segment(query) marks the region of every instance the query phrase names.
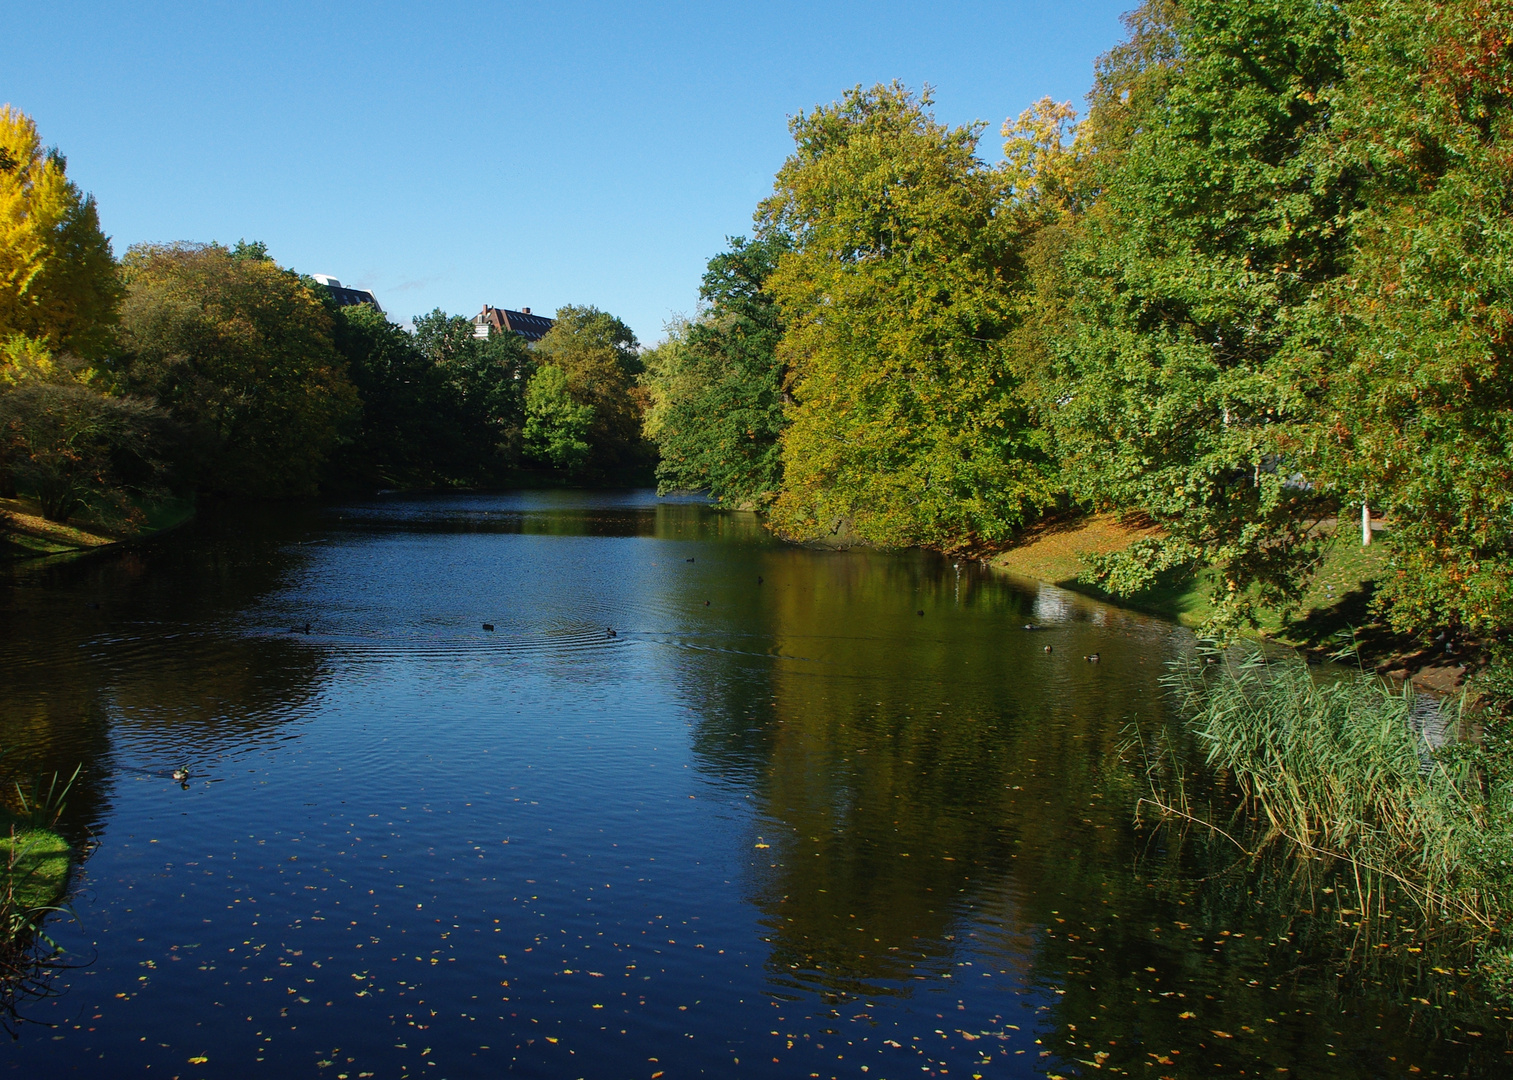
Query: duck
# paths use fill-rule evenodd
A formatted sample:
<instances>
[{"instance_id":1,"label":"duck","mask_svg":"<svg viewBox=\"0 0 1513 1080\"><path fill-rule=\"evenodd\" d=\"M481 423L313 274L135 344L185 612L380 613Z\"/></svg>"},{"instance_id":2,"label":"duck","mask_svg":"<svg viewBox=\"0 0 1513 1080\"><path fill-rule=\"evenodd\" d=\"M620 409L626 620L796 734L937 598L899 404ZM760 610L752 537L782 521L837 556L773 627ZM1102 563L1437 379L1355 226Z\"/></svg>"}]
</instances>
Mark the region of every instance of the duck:
<instances>
[{"instance_id":1,"label":"duck","mask_svg":"<svg viewBox=\"0 0 1513 1080\"><path fill-rule=\"evenodd\" d=\"M494 624L490 623L482 623L482 630L485 631L491 632L495 630Z\"/></svg>"},{"instance_id":2,"label":"duck","mask_svg":"<svg viewBox=\"0 0 1513 1080\"><path fill-rule=\"evenodd\" d=\"M1099 662L1100 658L1100 654L1095 652L1084 656L1084 660L1091 663Z\"/></svg>"},{"instance_id":3,"label":"duck","mask_svg":"<svg viewBox=\"0 0 1513 1080\"><path fill-rule=\"evenodd\" d=\"M1034 624L1024 624L1023 629L1027 631L1034 631L1039 628Z\"/></svg>"},{"instance_id":4,"label":"duck","mask_svg":"<svg viewBox=\"0 0 1513 1080\"><path fill-rule=\"evenodd\" d=\"M922 617L926 614L925 613L922 609L917 611L917 615L921 617Z\"/></svg>"},{"instance_id":5,"label":"duck","mask_svg":"<svg viewBox=\"0 0 1513 1080\"><path fill-rule=\"evenodd\" d=\"M1044 646L1044 652L1049 653L1053 652L1053 646L1048 644Z\"/></svg>"},{"instance_id":6,"label":"duck","mask_svg":"<svg viewBox=\"0 0 1513 1080\"><path fill-rule=\"evenodd\" d=\"M607 638L617 638L617 633L615 629L611 627L606 627L606 634Z\"/></svg>"},{"instance_id":7,"label":"duck","mask_svg":"<svg viewBox=\"0 0 1513 1080\"><path fill-rule=\"evenodd\" d=\"M173 780L182 784L186 784L190 774L187 764L179 767L172 771L171 776Z\"/></svg>"}]
</instances>

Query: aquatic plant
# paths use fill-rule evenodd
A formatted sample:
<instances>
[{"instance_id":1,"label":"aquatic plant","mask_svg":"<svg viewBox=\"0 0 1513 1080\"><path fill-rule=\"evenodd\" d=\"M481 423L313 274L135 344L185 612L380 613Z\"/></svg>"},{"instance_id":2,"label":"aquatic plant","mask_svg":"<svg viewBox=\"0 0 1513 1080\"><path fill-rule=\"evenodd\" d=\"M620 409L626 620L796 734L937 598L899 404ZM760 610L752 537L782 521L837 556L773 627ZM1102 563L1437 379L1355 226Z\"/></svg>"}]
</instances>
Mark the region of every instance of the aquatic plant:
<instances>
[{"instance_id":1,"label":"aquatic plant","mask_svg":"<svg viewBox=\"0 0 1513 1080\"><path fill-rule=\"evenodd\" d=\"M14 781L15 803L0 813L0 913L0 1025L14 1034L21 1002L51 993L51 973L63 964L61 947L47 934L43 924L50 915L67 911L62 906L70 868L70 849L67 841L54 830L65 808L65 800L79 774L78 769L64 782L56 772L49 781L35 780L29 791Z\"/></svg>"},{"instance_id":2,"label":"aquatic plant","mask_svg":"<svg viewBox=\"0 0 1513 1080\"><path fill-rule=\"evenodd\" d=\"M1483 944L1488 975L1500 964L1513 974L1513 956L1502 956L1501 929L1513 910L1513 753L1495 715L1465 712L1462 702L1442 702L1427 711L1410 686L1397 688L1365 672L1340 678L1316 678L1300 657L1270 658L1254 649L1241 655L1210 652L1175 664L1163 681L1178 699L1181 715L1216 789L1232 791L1231 820L1221 823L1212 807L1200 814L1190 805L1191 769L1171 755L1147 755L1150 794L1141 802L1166 816L1198 822L1220 833L1253 858L1279 841L1310 860L1338 861L1349 874L1361 918L1382 913L1403 893L1417 906L1422 924L1463 929ZM1456 738L1474 718L1479 738Z\"/></svg>"}]
</instances>

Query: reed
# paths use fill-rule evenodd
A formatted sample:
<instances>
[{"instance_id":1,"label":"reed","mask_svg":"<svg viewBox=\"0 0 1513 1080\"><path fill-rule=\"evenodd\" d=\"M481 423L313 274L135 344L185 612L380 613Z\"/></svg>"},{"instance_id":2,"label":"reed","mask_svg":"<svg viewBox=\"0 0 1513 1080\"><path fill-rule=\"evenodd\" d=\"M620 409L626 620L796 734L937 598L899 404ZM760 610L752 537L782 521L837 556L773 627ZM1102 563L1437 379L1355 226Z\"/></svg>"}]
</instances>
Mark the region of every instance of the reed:
<instances>
[{"instance_id":1,"label":"reed","mask_svg":"<svg viewBox=\"0 0 1513 1080\"><path fill-rule=\"evenodd\" d=\"M1242 813L1252 826L1236 844L1256 850L1280 839L1310 856L1344 861L1353 875L1366 910L1389 882L1407 892L1427 918L1461 920L1483 931L1498 931L1513 909L1513 777L1496 742L1453 739L1461 720L1459 703L1442 703L1451 740L1440 745L1414 719L1414 692L1366 674L1326 681L1316 680L1301 658L1269 658L1254 650L1239 658L1218 652L1176 665L1166 678L1208 768L1239 792ZM1190 811L1159 792L1150 800L1170 815L1190 816Z\"/></svg>"}]
</instances>

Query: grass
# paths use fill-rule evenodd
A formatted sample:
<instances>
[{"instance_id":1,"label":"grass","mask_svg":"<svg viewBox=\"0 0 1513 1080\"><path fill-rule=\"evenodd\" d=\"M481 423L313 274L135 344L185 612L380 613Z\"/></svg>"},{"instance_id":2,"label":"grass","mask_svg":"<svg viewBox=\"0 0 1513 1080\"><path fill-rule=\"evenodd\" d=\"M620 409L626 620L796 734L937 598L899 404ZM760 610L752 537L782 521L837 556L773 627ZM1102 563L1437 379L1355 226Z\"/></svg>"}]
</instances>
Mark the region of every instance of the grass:
<instances>
[{"instance_id":1,"label":"grass","mask_svg":"<svg viewBox=\"0 0 1513 1080\"><path fill-rule=\"evenodd\" d=\"M1179 664L1168 678L1210 769L1233 780L1247 808L1266 828L1260 844L1282 838L1306 853L1344 860L1368 878L1388 878L1409 891L1427 912L1450 911L1490 931L1513 909L1496 865L1513 853L1513 833L1503 825L1513 813L1513 793L1503 786L1482 786L1482 762L1466 747L1437 750L1408 722L1415 697L1411 688L1398 688L1366 674L1317 682L1300 658L1267 659L1256 650L1239 661L1220 655L1216 664Z\"/></svg>"},{"instance_id":2,"label":"grass","mask_svg":"<svg viewBox=\"0 0 1513 1080\"><path fill-rule=\"evenodd\" d=\"M49 829L30 827L12 822L0 834L0 915L6 923L29 922L28 913L53 907L63 895L69 870L70 850L66 840ZM11 925L12 936L18 927Z\"/></svg>"},{"instance_id":3,"label":"grass","mask_svg":"<svg viewBox=\"0 0 1513 1080\"><path fill-rule=\"evenodd\" d=\"M1242 656L1214 652L1174 664L1165 682L1178 700L1184 729L1195 745L1202 765L1185 764L1175 743L1139 738L1150 793L1139 802L1165 820L1202 826L1235 846L1254 871L1269 864L1280 848L1307 878L1311 867L1333 866L1339 911L1355 916L1367 950L1436 943L1479 956L1480 974L1497 999L1513 1001L1513 746L1503 734L1508 718L1492 710L1462 717L1459 704L1440 702L1449 740L1436 747L1412 721L1415 691L1363 672L1342 678L1316 679L1298 654L1269 659L1254 646ZM1465 720L1473 721L1479 738L1456 740ZM1404 900L1415 915L1402 937Z\"/></svg>"},{"instance_id":4,"label":"grass","mask_svg":"<svg viewBox=\"0 0 1513 1080\"><path fill-rule=\"evenodd\" d=\"M1117 605L1167 618L1190 628L1199 628L1213 613L1208 598L1213 580L1210 573L1169 572L1153 587L1131 597L1116 596L1078 579L1086 567L1086 556L1122 550L1138 539L1161 535L1155 525L1113 514L1098 514L1043 523L1027 531L1015 546L994 556L991 564L1011 574L1048 582ZM1384 543L1362 548L1353 529L1348 530L1332 545L1297 609L1286 620L1274 612L1263 613L1258 635L1319 653L1337 652L1341 636L1355 636L1363 654L1389 668L1418 653L1418 645L1389 632L1371 608L1377 577L1385 571L1388 552ZM1421 663L1409 664L1402 674L1412 674L1435 659L1424 655ZM1451 679L1438 689L1451 689L1459 680Z\"/></svg>"},{"instance_id":5,"label":"grass","mask_svg":"<svg viewBox=\"0 0 1513 1080\"><path fill-rule=\"evenodd\" d=\"M68 523L50 522L43 517L35 500L24 498L0 498L0 559L30 558L87 551L133 539L140 539L177 526L192 517L195 507L193 499L168 499L137 505L142 517L138 523L129 526L99 520L82 513Z\"/></svg>"}]
</instances>

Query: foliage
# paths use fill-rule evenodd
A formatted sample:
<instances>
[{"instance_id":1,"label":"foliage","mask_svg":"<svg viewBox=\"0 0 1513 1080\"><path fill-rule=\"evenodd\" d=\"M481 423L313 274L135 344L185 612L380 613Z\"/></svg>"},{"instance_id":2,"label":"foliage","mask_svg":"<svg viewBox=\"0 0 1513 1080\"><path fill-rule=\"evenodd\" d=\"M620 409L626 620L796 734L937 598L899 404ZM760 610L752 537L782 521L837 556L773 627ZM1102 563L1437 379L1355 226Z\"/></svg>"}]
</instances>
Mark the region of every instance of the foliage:
<instances>
[{"instance_id":1,"label":"foliage","mask_svg":"<svg viewBox=\"0 0 1513 1080\"><path fill-rule=\"evenodd\" d=\"M155 398L203 447L199 481L211 490L255 497L300 497L314 494L324 465L358 416L358 400L333 341L332 319L319 297L295 275L266 258L257 245L241 245L234 251L215 245L134 246L122 262L127 295L121 314L124 353L115 370L123 387Z\"/></svg>"},{"instance_id":2,"label":"foliage","mask_svg":"<svg viewBox=\"0 0 1513 1080\"><path fill-rule=\"evenodd\" d=\"M109 518L129 517L133 511L127 495L147 492L162 467L158 451L168 443L164 413L147 401L129 396L112 396L99 389L83 361L69 357L52 357L34 346L27 350L10 349L5 363L0 364L0 466L7 471L9 484L37 498L46 519L63 523L86 506Z\"/></svg>"},{"instance_id":3,"label":"foliage","mask_svg":"<svg viewBox=\"0 0 1513 1080\"><path fill-rule=\"evenodd\" d=\"M657 471L659 491L707 489L722 505L763 508L775 498L783 480L778 439L783 428L783 366L776 353L783 327L775 302L764 286L787 244L785 235L776 234L753 241L733 237L728 251L710 259L699 293L704 308L695 322L674 325L667 341L645 354L645 381L652 401L646 417L646 435L657 443L661 458Z\"/></svg>"},{"instance_id":4,"label":"foliage","mask_svg":"<svg viewBox=\"0 0 1513 1080\"><path fill-rule=\"evenodd\" d=\"M1363 202L1351 221L1355 259L1333 288L1340 351L1350 361L1334 380L1320 419L1320 449L1343 487L1365 492L1389 518L1394 567L1378 590L1395 627L1429 634L1442 625L1483 635L1513 632L1513 221L1508 212L1508 193L1513 183L1513 10L1461 0L1367 0L1352 6L1353 32L1335 126L1340 158L1366 177Z\"/></svg>"},{"instance_id":5,"label":"foliage","mask_svg":"<svg viewBox=\"0 0 1513 1080\"><path fill-rule=\"evenodd\" d=\"M777 350L795 400L782 441L784 487L772 510L774 528L796 539L815 539L848 529L870 543L956 545L1004 538L1056 493L1051 471L1034 450L1003 342L1014 323L1018 233L1012 215L998 214L1002 178L976 158L978 127L946 128L931 117L929 93L917 97L896 84L849 91L841 102L796 116L789 124L797 144L758 211L759 236L791 238L792 246L767 282L788 327Z\"/></svg>"},{"instance_id":6,"label":"foliage","mask_svg":"<svg viewBox=\"0 0 1513 1080\"><path fill-rule=\"evenodd\" d=\"M600 479L619 477L628 479L649 471L655 452L641 434L648 396L637 382L644 369L635 335L621 320L594 307L566 306L557 310L555 326L536 344L535 353L539 365L559 368L566 377L566 391L573 401L592 410L592 417L585 439L591 449L580 468L584 474Z\"/></svg>"},{"instance_id":7,"label":"foliage","mask_svg":"<svg viewBox=\"0 0 1513 1080\"><path fill-rule=\"evenodd\" d=\"M1096 580L1117 592L1134 593L1174 566L1216 566L1215 626L1225 630L1256 621L1256 603L1285 608L1296 602L1324 542L1316 523L1333 510L1328 492L1302 474L1315 405L1319 296L1347 257L1342 221L1353 206L1353 177L1317 148L1327 129L1329 94L1339 83L1344 22L1340 10L1304 0L1267 0L1246 6L1193 0L1163 29L1173 48L1152 50L1163 76L1115 64L1104 66L1094 100L1145 110L1118 123L1103 112L1104 130L1129 141L1102 162L1101 197L1065 262L1073 294L1049 415L1069 489L1081 501L1144 511L1163 526L1167 535L1094 562ZM1129 90L1159 88L1137 100Z\"/></svg>"},{"instance_id":8,"label":"foliage","mask_svg":"<svg viewBox=\"0 0 1513 1080\"><path fill-rule=\"evenodd\" d=\"M65 351L91 358L102 356L111 343L121 293L109 242L101 230L93 197L83 195L66 176L66 161L56 149L44 150L33 120L8 105L0 107L0 339L22 334L55 351Z\"/></svg>"},{"instance_id":9,"label":"foliage","mask_svg":"<svg viewBox=\"0 0 1513 1080\"><path fill-rule=\"evenodd\" d=\"M579 403L570 392L568 374L554 363L541 366L531 377L526 392L525 448L532 457L574 475L588 463L593 447L589 441L594 420L593 405Z\"/></svg>"},{"instance_id":10,"label":"foliage","mask_svg":"<svg viewBox=\"0 0 1513 1080\"><path fill-rule=\"evenodd\" d=\"M332 300L328 305L332 317L334 347L346 362L348 374L361 404L361 420L350 442L338 450L332 465L336 482L342 485L392 486L428 482L444 471L444 465L459 458L458 431L448 421L446 386L442 373L416 344L415 338L368 304L339 307Z\"/></svg>"}]
</instances>

